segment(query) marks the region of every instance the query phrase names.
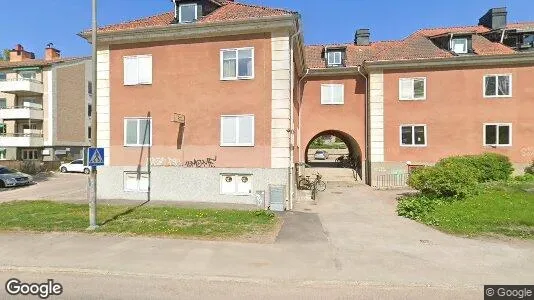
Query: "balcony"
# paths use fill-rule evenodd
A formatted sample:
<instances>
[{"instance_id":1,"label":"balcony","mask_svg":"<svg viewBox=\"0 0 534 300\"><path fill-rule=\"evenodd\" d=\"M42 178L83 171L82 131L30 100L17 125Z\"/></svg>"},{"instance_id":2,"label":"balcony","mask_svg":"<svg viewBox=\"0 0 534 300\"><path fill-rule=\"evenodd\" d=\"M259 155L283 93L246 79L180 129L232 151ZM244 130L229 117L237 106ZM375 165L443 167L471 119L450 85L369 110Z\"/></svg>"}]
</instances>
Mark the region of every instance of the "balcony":
<instances>
[{"instance_id":1,"label":"balcony","mask_svg":"<svg viewBox=\"0 0 534 300\"><path fill-rule=\"evenodd\" d=\"M39 95L43 94L43 83L34 79L28 79L20 78L18 79L8 80L4 81L0 81L0 92L15 94L21 96L32 96Z\"/></svg>"},{"instance_id":2,"label":"balcony","mask_svg":"<svg viewBox=\"0 0 534 300\"><path fill-rule=\"evenodd\" d=\"M33 130L24 130L28 133L0 134L0 144L4 147L42 147L44 144L43 134L34 132L40 132L41 131Z\"/></svg>"},{"instance_id":3,"label":"balcony","mask_svg":"<svg viewBox=\"0 0 534 300\"><path fill-rule=\"evenodd\" d=\"M16 120L23 119L44 120L44 113L41 105L36 105L34 104L30 106L25 104L23 107L18 107L6 108L0 109L0 120Z\"/></svg>"}]
</instances>

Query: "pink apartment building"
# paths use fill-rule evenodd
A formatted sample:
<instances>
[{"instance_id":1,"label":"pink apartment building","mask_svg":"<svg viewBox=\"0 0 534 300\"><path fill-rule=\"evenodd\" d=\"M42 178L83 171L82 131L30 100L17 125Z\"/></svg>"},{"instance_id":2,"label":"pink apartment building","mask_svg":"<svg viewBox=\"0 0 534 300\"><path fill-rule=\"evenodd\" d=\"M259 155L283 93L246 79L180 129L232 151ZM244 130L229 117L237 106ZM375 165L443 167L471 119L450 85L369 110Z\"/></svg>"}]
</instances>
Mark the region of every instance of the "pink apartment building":
<instances>
[{"instance_id":1,"label":"pink apartment building","mask_svg":"<svg viewBox=\"0 0 534 300\"><path fill-rule=\"evenodd\" d=\"M300 15L294 12L222 0L174 1L168 13L100 28L98 40L98 145L105 148L106 165L98 173L99 197L118 199L146 199L149 192L151 199L174 201L194 201L256 204L264 198L283 202L289 210L296 194L295 180L297 164L305 161L309 144L320 135L335 135L346 142L356 162L359 179L369 184L375 184L381 174L407 173L407 164L431 164L446 156L489 151L508 155L519 171L534 158L534 86L532 82L534 71L534 23L508 24L506 9L491 9L475 26L419 30L401 41L371 42L369 29L357 30L353 44L304 46ZM89 40L90 31L79 34Z\"/></svg>"}]
</instances>

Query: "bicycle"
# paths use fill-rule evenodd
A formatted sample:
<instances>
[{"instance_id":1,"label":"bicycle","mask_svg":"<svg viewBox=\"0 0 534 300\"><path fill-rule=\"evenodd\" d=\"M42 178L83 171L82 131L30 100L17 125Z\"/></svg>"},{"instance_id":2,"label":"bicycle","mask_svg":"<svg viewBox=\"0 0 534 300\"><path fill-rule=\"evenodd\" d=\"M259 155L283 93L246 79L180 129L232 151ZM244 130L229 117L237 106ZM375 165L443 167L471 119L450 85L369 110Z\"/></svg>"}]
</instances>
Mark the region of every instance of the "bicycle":
<instances>
[{"instance_id":1,"label":"bicycle","mask_svg":"<svg viewBox=\"0 0 534 300\"><path fill-rule=\"evenodd\" d=\"M301 177L298 182L298 187L301 189L311 190L315 188L319 191L325 191L326 189L326 183L321 179L322 177L319 173L315 173L315 178L312 180L314 181L310 180L310 176L301 176Z\"/></svg>"}]
</instances>

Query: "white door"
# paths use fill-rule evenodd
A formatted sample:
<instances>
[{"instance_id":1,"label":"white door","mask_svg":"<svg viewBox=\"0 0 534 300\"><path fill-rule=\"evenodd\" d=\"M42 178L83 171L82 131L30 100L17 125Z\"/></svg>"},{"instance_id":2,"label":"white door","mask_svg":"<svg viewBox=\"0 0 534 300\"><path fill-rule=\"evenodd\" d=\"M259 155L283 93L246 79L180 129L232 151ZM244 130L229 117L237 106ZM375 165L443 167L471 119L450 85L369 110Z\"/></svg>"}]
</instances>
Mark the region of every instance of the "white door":
<instances>
[{"instance_id":1,"label":"white door","mask_svg":"<svg viewBox=\"0 0 534 300\"><path fill-rule=\"evenodd\" d=\"M252 176L250 175L238 175L236 176L237 182L237 192L238 194L247 195L252 193Z\"/></svg>"}]
</instances>

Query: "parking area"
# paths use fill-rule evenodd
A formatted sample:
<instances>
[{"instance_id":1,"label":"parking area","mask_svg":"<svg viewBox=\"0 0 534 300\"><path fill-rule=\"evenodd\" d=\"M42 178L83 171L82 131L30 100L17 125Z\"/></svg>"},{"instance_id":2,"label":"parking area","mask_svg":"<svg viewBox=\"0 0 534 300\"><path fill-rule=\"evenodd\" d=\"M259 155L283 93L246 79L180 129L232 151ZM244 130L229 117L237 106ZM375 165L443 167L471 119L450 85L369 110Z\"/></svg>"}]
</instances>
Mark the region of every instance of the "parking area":
<instances>
[{"instance_id":1,"label":"parking area","mask_svg":"<svg viewBox=\"0 0 534 300\"><path fill-rule=\"evenodd\" d=\"M18 200L44 200L48 199L52 200L81 200L86 199L87 192L86 191L88 176L84 174L70 173L63 174L61 173L47 173L49 174L35 176L35 184L29 186L25 186L13 188L6 188L0 189L0 202L4 202Z\"/></svg>"}]
</instances>

